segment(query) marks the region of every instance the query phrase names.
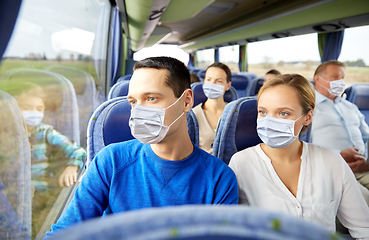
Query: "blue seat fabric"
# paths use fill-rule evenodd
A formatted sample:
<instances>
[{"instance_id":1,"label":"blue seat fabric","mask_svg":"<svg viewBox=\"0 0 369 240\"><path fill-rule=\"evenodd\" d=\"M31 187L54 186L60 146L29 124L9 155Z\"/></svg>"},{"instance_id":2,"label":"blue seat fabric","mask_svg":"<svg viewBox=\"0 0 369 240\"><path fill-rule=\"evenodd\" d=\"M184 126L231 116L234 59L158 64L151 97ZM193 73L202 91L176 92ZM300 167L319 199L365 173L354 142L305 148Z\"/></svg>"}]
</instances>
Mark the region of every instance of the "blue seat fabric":
<instances>
[{"instance_id":1,"label":"blue seat fabric","mask_svg":"<svg viewBox=\"0 0 369 240\"><path fill-rule=\"evenodd\" d=\"M126 96L128 95L129 87L130 80L122 80L124 81L119 81L115 84L112 87L109 92L108 96L108 100L118 97Z\"/></svg>"},{"instance_id":2,"label":"blue seat fabric","mask_svg":"<svg viewBox=\"0 0 369 240\"><path fill-rule=\"evenodd\" d=\"M232 86L236 89L239 98L247 96L246 95L246 90L249 83L249 81L248 77L241 75L232 75Z\"/></svg>"}]
</instances>

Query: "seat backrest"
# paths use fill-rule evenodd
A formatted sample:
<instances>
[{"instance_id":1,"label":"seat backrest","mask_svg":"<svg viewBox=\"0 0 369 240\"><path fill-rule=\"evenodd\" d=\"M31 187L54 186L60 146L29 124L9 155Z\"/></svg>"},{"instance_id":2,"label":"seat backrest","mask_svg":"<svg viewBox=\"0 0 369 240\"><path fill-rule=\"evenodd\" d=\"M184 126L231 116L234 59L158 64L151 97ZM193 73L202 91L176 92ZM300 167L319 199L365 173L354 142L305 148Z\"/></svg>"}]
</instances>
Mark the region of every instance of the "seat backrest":
<instances>
[{"instance_id":1,"label":"seat backrest","mask_svg":"<svg viewBox=\"0 0 369 240\"><path fill-rule=\"evenodd\" d=\"M349 95L347 96L347 100L353 103L358 107L361 112L365 117L365 121L369 126L369 84L355 84L350 87L350 90L351 88Z\"/></svg>"},{"instance_id":2,"label":"seat backrest","mask_svg":"<svg viewBox=\"0 0 369 240\"><path fill-rule=\"evenodd\" d=\"M262 142L257 133L257 117L258 113L257 108L257 97L244 97L227 104L219 121L213 146L213 155L223 160L227 165L233 155L233 154L246 148L254 146ZM306 132L300 133L299 139L306 142L310 142L310 138L311 124Z\"/></svg>"},{"instance_id":3,"label":"seat backrest","mask_svg":"<svg viewBox=\"0 0 369 240\"><path fill-rule=\"evenodd\" d=\"M26 68L18 68L16 69L11 69L3 73L0 80L7 85L17 84L17 82L32 82L42 87L46 95L45 100L45 110L44 117L42 122L52 125L55 129L70 139L80 145L79 116L76 94L73 86L71 82L60 74L55 73L43 70L30 69Z\"/></svg>"},{"instance_id":4,"label":"seat backrest","mask_svg":"<svg viewBox=\"0 0 369 240\"><path fill-rule=\"evenodd\" d=\"M116 214L110 214L104 218L87 221L64 230L56 234L52 239L59 240L66 239L70 240L85 239L93 239L97 240L108 239L129 239L133 240L144 239L158 239L167 240L171 239L190 240L268 240L284 239L289 240L295 239L304 240L330 240L332 239L343 240L344 238L331 232L324 227L284 213L258 208L253 208L243 205L220 205L215 207L207 205L185 205L183 206L172 206L161 208L148 208Z\"/></svg>"},{"instance_id":5,"label":"seat backrest","mask_svg":"<svg viewBox=\"0 0 369 240\"><path fill-rule=\"evenodd\" d=\"M0 191L0 216L6 216L0 221L0 225L9 223L12 230L17 231L12 224L15 222L8 222L17 219L29 235L31 235L31 162L31 150L28 138L26 127L23 121L21 112L15 99L4 91L0 91L0 178L1 182ZM2 210L7 212L11 215L2 214ZM4 229L0 228L0 236ZM17 234L13 232L14 235L7 236L16 236ZM9 203L10 205L12 209L9 209ZM12 215L14 211L16 216Z\"/></svg>"},{"instance_id":6,"label":"seat backrest","mask_svg":"<svg viewBox=\"0 0 369 240\"><path fill-rule=\"evenodd\" d=\"M128 93L130 80L124 80L119 82L118 82L112 86L112 87L109 92L108 96L108 100L118 97L127 96Z\"/></svg>"},{"instance_id":7,"label":"seat backrest","mask_svg":"<svg viewBox=\"0 0 369 240\"><path fill-rule=\"evenodd\" d=\"M257 94L262 86L264 81L264 77L259 77L261 78L255 78L250 81L247 88L246 92L247 96L253 96L257 95Z\"/></svg>"},{"instance_id":8,"label":"seat backrest","mask_svg":"<svg viewBox=\"0 0 369 240\"><path fill-rule=\"evenodd\" d=\"M110 144L113 143L125 141L133 139L130 129L129 124L129 120L130 116L131 106L126 97L116 97L105 102L100 105L91 116L88 126L87 135L87 161L86 165L88 166L94 157L101 149Z\"/></svg>"},{"instance_id":9,"label":"seat backrest","mask_svg":"<svg viewBox=\"0 0 369 240\"><path fill-rule=\"evenodd\" d=\"M257 101L255 97L244 97L227 104L219 121L213 146L213 155L219 158L228 164L233 154L248 147L256 145L262 142L258 136L256 130L257 108Z\"/></svg>"},{"instance_id":10,"label":"seat backrest","mask_svg":"<svg viewBox=\"0 0 369 240\"><path fill-rule=\"evenodd\" d=\"M46 70L57 73L63 76L72 82L76 93L77 101L79 112L79 118L80 140L80 145L86 148L86 143L87 127L88 121L92 113L98 105L95 82L92 76L88 73L80 69L75 68L66 66L50 66L45 69Z\"/></svg>"},{"instance_id":11,"label":"seat backrest","mask_svg":"<svg viewBox=\"0 0 369 240\"><path fill-rule=\"evenodd\" d=\"M246 95L246 90L249 82L249 78L243 75L232 75L232 86L236 89L239 98L247 96Z\"/></svg>"},{"instance_id":12,"label":"seat backrest","mask_svg":"<svg viewBox=\"0 0 369 240\"><path fill-rule=\"evenodd\" d=\"M203 82L196 82L190 85L194 95L194 103L193 105L194 107L200 103L201 103L207 100L207 98L204 93L203 90L202 85L203 87ZM238 97L238 95L236 90L232 85L229 90L225 92L224 97L224 101L226 102L230 102L236 100Z\"/></svg>"}]
</instances>

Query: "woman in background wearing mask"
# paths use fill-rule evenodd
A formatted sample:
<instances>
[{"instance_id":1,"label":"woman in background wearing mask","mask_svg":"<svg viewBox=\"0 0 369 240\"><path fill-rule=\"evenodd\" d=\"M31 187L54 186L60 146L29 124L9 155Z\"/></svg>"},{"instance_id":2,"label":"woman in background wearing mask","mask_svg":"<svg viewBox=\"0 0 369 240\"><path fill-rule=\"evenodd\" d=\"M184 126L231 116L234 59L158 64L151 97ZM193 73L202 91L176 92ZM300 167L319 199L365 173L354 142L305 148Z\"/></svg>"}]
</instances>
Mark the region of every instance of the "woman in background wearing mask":
<instances>
[{"instance_id":1,"label":"woman in background wearing mask","mask_svg":"<svg viewBox=\"0 0 369 240\"><path fill-rule=\"evenodd\" d=\"M208 99L204 102L198 105L192 109L197 118L199 126L199 147L204 150L211 154L213 150L212 145L215 138L215 131L219 120L227 103L225 102L223 97L225 92L228 91L231 85L231 71L228 66L220 62L216 62L211 65L207 68L204 81L203 88L204 93Z\"/></svg>"},{"instance_id":2,"label":"woman in background wearing mask","mask_svg":"<svg viewBox=\"0 0 369 240\"><path fill-rule=\"evenodd\" d=\"M257 131L263 143L253 147L248 148L237 153L231 158L230 165L238 178L240 203L286 213L324 226L330 230L335 232L335 220L337 215L343 225L348 228L352 237L369 239L369 210L359 190L355 177L346 163L339 154L332 150L304 142L298 140L299 133L305 130L311 122L315 103L315 94L314 89L310 82L299 74L285 74L267 82L260 90L258 96L258 108Z\"/></svg>"}]
</instances>

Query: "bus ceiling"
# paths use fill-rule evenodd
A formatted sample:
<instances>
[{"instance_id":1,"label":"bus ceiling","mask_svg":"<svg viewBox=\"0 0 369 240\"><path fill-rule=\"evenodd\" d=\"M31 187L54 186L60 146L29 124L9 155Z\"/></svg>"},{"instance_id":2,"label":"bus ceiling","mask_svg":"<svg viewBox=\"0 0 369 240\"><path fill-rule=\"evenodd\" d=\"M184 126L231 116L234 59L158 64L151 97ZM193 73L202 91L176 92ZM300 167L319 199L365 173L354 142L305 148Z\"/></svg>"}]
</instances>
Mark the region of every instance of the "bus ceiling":
<instances>
[{"instance_id":1,"label":"bus ceiling","mask_svg":"<svg viewBox=\"0 0 369 240\"><path fill-rule=\"evenodd\" d=\"M369 25L369 1L365 0L250 0L153 0L116 0L116 4L123 16L123 24L124 31L130 40L131 49L136 52L144 47L149 47L158 43L179 45L179 47L188 52L209 48L215 48L237 44L241 45L252 42L304 34L336 31L351 27Z\"/></svg>"}]
</instances>

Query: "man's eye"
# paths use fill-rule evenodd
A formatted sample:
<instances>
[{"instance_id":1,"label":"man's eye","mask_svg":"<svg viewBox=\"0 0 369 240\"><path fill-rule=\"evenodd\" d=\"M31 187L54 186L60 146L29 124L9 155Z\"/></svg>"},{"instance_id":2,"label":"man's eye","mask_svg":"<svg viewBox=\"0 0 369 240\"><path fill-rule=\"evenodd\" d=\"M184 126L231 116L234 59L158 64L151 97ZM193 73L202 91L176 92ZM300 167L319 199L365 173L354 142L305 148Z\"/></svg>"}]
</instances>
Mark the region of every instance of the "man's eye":
<instances>
[{"instance_id":1,"label":"man's eye","mask_svg":"<svg viewBox=\"0 0 369 240\"><path fill-rule=\"evenodd\" d=\"M136 101L132 100L129 102L131 105L135 105L136 103Z\"/></svg>"}]
</instances>

